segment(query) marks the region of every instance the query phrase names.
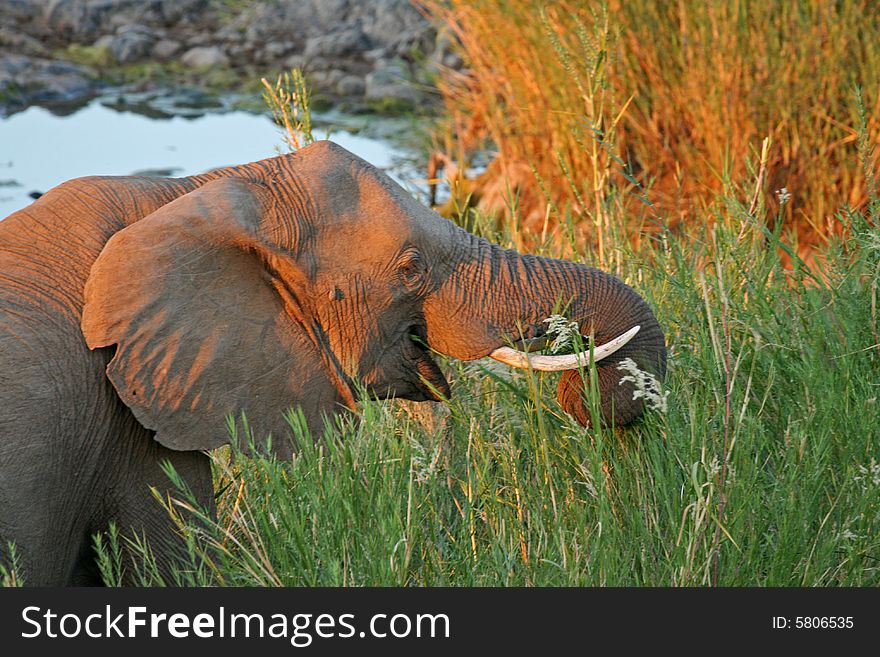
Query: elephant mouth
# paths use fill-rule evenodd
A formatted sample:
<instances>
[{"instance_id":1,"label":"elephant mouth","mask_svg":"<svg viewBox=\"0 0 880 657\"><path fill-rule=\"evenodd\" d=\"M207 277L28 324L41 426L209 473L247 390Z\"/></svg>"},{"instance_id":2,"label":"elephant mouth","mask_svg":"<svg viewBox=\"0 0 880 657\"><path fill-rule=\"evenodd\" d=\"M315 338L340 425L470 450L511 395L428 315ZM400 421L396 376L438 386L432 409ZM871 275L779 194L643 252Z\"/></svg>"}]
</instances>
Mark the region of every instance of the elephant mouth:
<instances>
[{"instance_id":1,"label":"elephant mouth","mask_svg":"<svg viewBox=\"0 0 880 657\"><path fill-rule=\"evenodd\" d=\"M414 396L403 396L405 398L417 401L442 401L448 399L451 395L451 390L448 382L432 356L432 352L427 341L427 327L422 323L418 323L411 326L407 332L408 346L415 363L415 372L418 380L413 382L415 389Z\"/></svg>"},{"instance_id":2,"label":"elephant mouth","mask_svg":"<svg viewBox=\"0 0 880 657\"><path fill-rule=\"evenodd\" d=\"M413 324L402 331L394 347L387 352L380 361L382 365L375 370L376 377L366 377L367 390L374 399L385 399L396 398L414 401L443 401L451 398L451 387L433 357L435 352L430 348L426 339L426 327L422 324Z\"/></svg>"}]
</instances>

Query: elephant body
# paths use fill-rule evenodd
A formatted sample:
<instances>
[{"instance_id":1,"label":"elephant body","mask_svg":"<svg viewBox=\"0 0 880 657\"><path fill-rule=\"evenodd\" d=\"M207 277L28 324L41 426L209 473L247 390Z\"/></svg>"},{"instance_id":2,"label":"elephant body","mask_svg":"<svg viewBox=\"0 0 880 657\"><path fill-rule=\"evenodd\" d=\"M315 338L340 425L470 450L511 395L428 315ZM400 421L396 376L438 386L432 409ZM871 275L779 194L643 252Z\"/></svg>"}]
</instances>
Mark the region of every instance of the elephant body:
<instances>
[{"instance_id":1,"label":"elephant body","mask_svg":"<svg viewBox=\"0 0 880 657\"><path fill-rule=\"evenodd\" d=\"M105 531L110 521L161 538L169 534L168 517L154 501L148 487L166 488L168 483L158 464L164 460L170 461L209 508L212 501L210 462L202 451L173 451L160 445L123 404L104 372L113 352L112 348L89 350L80 329L85 284L91 267L111 235L194 187L189 181L113 178L92 178L73 181L52 190L31 206L0 222L0 498L0 556L14 540L29 585L85 584L99 582L91 554L93 533Z\"/></svg>"},{"instance_id":2,"label":"elephant body","mask_svg":"<svg viewBox=\"0 0 880 657\"><path fill-rule=\"evenodd\" d=\"M665 371L665 342L653 314L634 291L609 275L581 265L515 254L476 238L419 205L382 173L332 143L318 142L294 154L187 178L92 177L68 181L0 223L0 543L14 542L26 583L42 585L100 583L92 554L92 535L115 522L124 533L145 533L160 563L170 562L178 541L166 511L153 498L150 486L164 492L170 486L159 464L170 461L205 508L213 508L210 464L205 452L230 440L226 417L247 415L255 438L283 458L292 452L284 412L297 406L314 436L334 413L356 407L354 380L362 380L373 395L421 400L448 397L449 386L430 356L431 349L462 359L481 358L513 338L540 336L544 320L561 299L599 344L639 323L640 333L599 371L605 420L628 423L643 410L613 366L627 356L662 378ZM580 422L588 423L579 379L564 375L559 400Z\"/></svg>"}]
</instances>

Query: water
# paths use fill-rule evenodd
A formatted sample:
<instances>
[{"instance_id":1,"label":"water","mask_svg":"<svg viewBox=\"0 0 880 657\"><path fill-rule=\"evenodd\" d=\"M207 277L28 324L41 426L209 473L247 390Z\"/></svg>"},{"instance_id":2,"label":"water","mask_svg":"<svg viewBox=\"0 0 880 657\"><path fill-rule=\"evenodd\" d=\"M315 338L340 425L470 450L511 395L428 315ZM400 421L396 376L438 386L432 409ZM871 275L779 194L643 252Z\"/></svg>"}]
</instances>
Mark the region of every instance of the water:
<instances>
[{"instance_id":1,"label":"water","mask_svg":"<svg viewBox=\"0 0 880 657\"><path fill-rule=\"evenodd\" d=\"M150 116L114 108L107 99L98 99L66 116L60 116L40 107L33 107L0 121L0 220L32 202L31 193L44 192L71 178L87 175L141 175L186 176L225 166L245 163L277 155L283 143L281 132L267 115L219 108L207 112L190 110L174 115L159 111L149 112ZM407 189L418 192L412 153L386 139L350 132L358 127L358 120L336 116L330 139L387 172ZM316 139L326 136L317 119ZM377 122L375 117L361 121Z\"/></svg>"}]
</instances>

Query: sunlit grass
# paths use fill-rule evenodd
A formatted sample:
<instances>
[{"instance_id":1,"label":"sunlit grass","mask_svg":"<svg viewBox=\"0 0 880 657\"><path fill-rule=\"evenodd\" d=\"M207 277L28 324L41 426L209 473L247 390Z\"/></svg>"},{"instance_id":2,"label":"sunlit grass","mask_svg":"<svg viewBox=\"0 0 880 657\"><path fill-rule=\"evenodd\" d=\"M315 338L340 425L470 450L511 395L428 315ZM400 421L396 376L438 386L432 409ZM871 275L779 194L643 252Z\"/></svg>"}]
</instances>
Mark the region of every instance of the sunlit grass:
<instances>
[{"instance_id":1,"label":"sunlit grass","mask_svg":"<svg viewBox=\"0 0 880 657\"><path fill-rule=\"evenodd\" d=\"M570 207L575 227L604 260L603 230L611 219L625 221L625 235L636 240L653 223L634 181L647 190L668 227L682 222L684 231L713 218L706 210L729 181L751 180L748 160L758 160L757 146L768 136L773 143L762 188L776 211L775 191L786 187L790 198L778 219L799 236L795 247L803 257L841 226L834 216L840 206L862 207L868 196L866 178L857 158L857 122L852 86L864 86L868 142L876 145L880 132L876 82L880 77L880 8L868 0L773 2L720 1L560 2L493 0L423 0L441 27L459 41L467 72L449 71L439 79L446 105L453 159L466 160L475 149L485 148L496 155L487 172L476 184L463 187L483 209L502 212L518 225L521 240L532 249L540 242L548 204L562 212L549 214L551 225ZM610 189L627 208L625 215L606 208ZM518 194L519 216L510 217L508 188Z\"/></svg>"}]
</instances>

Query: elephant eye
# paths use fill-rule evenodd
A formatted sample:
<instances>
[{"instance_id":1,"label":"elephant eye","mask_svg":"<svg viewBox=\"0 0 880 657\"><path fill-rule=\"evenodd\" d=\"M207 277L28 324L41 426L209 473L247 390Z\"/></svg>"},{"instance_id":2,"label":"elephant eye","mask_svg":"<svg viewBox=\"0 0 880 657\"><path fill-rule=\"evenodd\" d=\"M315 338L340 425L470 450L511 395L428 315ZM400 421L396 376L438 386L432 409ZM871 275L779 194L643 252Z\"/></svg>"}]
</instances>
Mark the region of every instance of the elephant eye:
<instances>
[{"instance_id":1,"label":"elephant eye","mask_svg":"<svg viewBox=\"0 0 880 657\"><path fill-rule=\"evenodd\" d=\"M421 286L425 275L425 265L421 256L417 250L413 249L408 249L402 256L399 261L398 268L398 275L405 286L411 289Z\"/></svg>"}]
</instances>

